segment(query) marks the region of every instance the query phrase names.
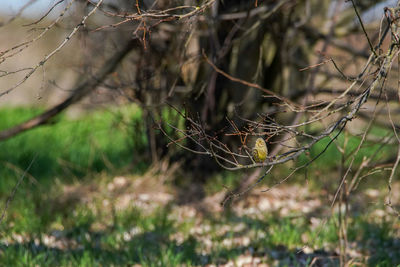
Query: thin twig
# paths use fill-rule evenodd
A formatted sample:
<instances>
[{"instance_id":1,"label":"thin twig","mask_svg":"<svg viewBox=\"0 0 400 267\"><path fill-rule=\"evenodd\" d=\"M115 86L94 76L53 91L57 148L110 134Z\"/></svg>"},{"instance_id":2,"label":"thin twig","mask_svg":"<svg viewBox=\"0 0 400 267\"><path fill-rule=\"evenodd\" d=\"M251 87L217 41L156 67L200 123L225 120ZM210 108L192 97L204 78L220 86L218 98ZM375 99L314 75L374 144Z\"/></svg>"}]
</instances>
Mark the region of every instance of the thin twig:
<instances>
[{"instance_id":1,"label":"thin twig","mask_svg":"<svg viewBox=\"0 0 400 267\"><path fill-rule=\"evenodd\" d=\"M19 186L22 182L24 178L30 169L36 159L38 155L37 153L33 158L28 166L18 180L12 191L10 196L7 198L4 209L3 208L2 214L0 217L0 223L2 222L5 217L7 209L8 209L9 205L14 198L14 197Z\"/></svg>"}]
</instances>

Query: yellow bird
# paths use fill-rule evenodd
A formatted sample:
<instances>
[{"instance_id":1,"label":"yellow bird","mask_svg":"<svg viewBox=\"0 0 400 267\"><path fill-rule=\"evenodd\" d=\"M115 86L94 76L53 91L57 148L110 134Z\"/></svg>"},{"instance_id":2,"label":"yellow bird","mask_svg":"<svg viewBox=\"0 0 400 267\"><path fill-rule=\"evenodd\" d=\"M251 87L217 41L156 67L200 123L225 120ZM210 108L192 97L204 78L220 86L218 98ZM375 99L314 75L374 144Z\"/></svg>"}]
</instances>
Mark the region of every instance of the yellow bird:
<instances>
[{"instance_id":1,"label":"yellow bird","mask_svg":"<svg viewBox=\"0 0 400 267\"><path fill-rule=\"evenodd\" d=\"M253 148L252 152L254 161L258 163L261 163L265 161L267 157L268 151L265 141L261 138L257 138L255 145Z\"/></svg>"}]
</instances>

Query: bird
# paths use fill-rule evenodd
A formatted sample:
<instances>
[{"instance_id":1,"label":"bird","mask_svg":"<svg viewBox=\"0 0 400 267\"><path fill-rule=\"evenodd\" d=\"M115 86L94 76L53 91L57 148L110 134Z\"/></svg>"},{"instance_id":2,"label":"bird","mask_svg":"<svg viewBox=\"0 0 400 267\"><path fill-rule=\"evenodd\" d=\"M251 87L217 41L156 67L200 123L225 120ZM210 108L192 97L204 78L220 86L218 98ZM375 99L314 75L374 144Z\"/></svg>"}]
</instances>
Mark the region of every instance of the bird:
<instances>
[{"instance_id":1,"label":"bird","mask_svg":"<svg viewBox=\"0 0 400 267\"><path fill-rule=\"evenodd\" d=\"M261 138L257 138L257 139L253 148L252 153L254 161L258 163L261 163L265 161L267 157L268 151L265 141Z\"/></svg>"}]
</instances>

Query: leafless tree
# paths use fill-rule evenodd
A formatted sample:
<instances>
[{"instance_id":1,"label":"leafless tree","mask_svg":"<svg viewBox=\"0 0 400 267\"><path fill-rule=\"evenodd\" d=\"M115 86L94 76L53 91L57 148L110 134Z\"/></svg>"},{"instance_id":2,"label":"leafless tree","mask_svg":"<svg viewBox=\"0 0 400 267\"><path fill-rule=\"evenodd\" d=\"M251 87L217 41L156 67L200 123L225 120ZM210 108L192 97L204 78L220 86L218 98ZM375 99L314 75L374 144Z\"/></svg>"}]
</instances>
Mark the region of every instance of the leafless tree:
<instances>
[{"instance_id":1,"label":"leafless tree","mask_svg":"<svg viewBox=\"0 0 400 267\"><path fill-rule=\"evenodd\" d=\"M1 89L0 96L5 97L25 83L75 38L86 44L77 52L86 57L78 67L80 76L66 99L43 113L23 123L0 132L1 141L48 122L51 118L97 90L105 88L115 95L136 103L143 108L152 159L156 161L167 147L176 146L190 152L191 157L187 164L202 169L216 165L231 171L255 168L254 173L243 180L240 186L227 194L226 200L244 194L268 175L274 166L292 161L306 154L307 162L295 168L275 185L285 182L299 170L306 168L322 155L345 132L359 136L361 140L356 150L350 153L348 164L343 165L340 182L332 203L346 200L364 177L378 173L387 174L389 193L388 206L398 213L390 198L392 182L400 161L400 149L398 104L400 97L398 79L399 28L400 4L374 11L381 14L381 19L364 23L364 15L369 13L382 1L252 0L234 0L230 1L208 0L199 1L183 0L88 1L59 0L37 20L21 27L31 28L37 34L27 39L23 36L20 42L0 52L0 64L11 61L26 49L47 38L50 32L57 28L67 31L64 38L34 65L11 70L1 70L1 78L13 75L22 75L14 85ZM265 162L259 164L253 160L251 150L255 137L262 137L267 143L270 152ZM370 143L380 144L373 154L356 166L355 161L361 148ZM324 148L312 157L309 153L310 149L323 140L328 140ZM163 120L162 112L168 107L175 120ZM371 130L375 127L387 132L384 136L375 136ZM382 147L394 147L392 152L381 156ZM4 22L3 26L14 22L21 12Z\"/></svg>"}]
</instances>

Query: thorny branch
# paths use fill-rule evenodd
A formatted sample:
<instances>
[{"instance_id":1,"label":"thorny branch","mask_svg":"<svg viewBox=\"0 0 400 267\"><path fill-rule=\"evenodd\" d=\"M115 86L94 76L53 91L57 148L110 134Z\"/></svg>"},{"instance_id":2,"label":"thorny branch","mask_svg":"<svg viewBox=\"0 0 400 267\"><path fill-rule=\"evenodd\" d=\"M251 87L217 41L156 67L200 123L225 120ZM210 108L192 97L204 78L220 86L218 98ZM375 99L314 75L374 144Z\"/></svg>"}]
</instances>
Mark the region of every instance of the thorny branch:
<instances>
[{"instance_id":1,"label":"thorny branch","mask_svg":"<svg viewBox=\"0 0 400 267\"><path fill-rule=\"evenodd\" d=\"M157 1L145 9L141 1L134 1L134 7L129 11L115 11L101 0L96 1L87 0L88 9L78 23L54 49L34 66L10 71L0 71L0 77L23 72L28 73L13 86L0 92L0 97L6 95L23 84L41 67L64 47L79 32L84 28L89 17L97 12L108 18L113 19L111 24L97 25L88 30L92 33L133 23L130 34L141 41L144 50L148 49L148 44L153 30L164 22L169 27L174 27L173 23L187 22L194 23L220 23L231 22L235 25L220 44L211 29L213 53L207 53L203 50L194 56L193 62L197 63L201 61L213 74L205 88L209 88L208 94L214 93L216 77L222 77L233 84L238 84L250 91L256 89L261 93L264 100L270 104L267 109L260 110L256 118L246 118L238 114L233 118L226 118L231 131L223 131L223 139L230 138L239 142L240 148L229 144L214 132L209 131L197 115L178 111L187 124L183 129L171 123L164 124L160 122L157 126L170 142L188 151L213 158L222 168L233 171L238 170L272 166L292 161L309 152L314 145L328 138L327 145L306 163L294 169L292 173L281 181L285 181L297 171L308 166L321 156L345 129L354 118L368 116L367 103L369 99L380 99L382 90L387 89L385 83L399 52L400 33L399 26L399 6L384 9L387 26L382 25L377 38L370 38L354 1L351 2L371 52L366 52L335 38L333 28L327 33L308 25L303 21L294 24L297 31L311 40L322 40L324 44L317 63L306 66L296 59L291 59L299 66L298 72L306 72L310 70L314 73L308 87L289 96L274 88L267 88L254 81L249 81L232 74L221 62L233 48L238 49L237 43L248 37L261 28L261 21L266 21L276 16L280 10L295 5L295 1L286 0L276 1L263 5L257 2L247 11L213 14L212 18L213 22L208 22L207 10L218 8L219 0L207 0L198 5L180 5L159 9L155 8ZM49 119L80 99L99 85L108 86L104 82L106 78L117 66L132 46L132 42L123 56L116 55L118 61L107 62L99 72L72 90L73 94L62 103L25 123L0 132L0 141L29 129L47 123ZM66 2L64 10L34 38L20 43L0 52L0 64L12 58L41 39L60 22L76 1L67 1L59 0L41 18L25 26L35 25L43 21L57 5ZM365 61L359 73L348 75L345 67L341 68L337 60L330 56L326 56L328 47L332 47L350 55L354 58ZM270 154L264 163L256 163L252 158L251 147L252 137L264 137L270 147L281 147ZM347 86L340 91L323 86L316 86L317 75L321 75L324 81L331 79L339 80ZM399 152L390 174L389 189L400 159ZM387 48L382 45L388 32L393 39ZM188 26L186 47L195 32ZM390 117L392 129L397 137L398 125ZM280 114L294 114L293 118L286 120L280 120ZM393 101L394 89L386 91L390 96L386 101ZM335 74L321 69L328 66L333 67ZM329 94L331 98L327 100L315 96ZM138 63L135 67L141 71L144 67ZM260 18L248 24L245 23L256 17ZM176 64L181 67L185 62L180 61ZM256 181L256 185L262 180L266 174ZM204 35L204 31L199 30L198 35ZM175 82L169 92L175 90ZM173 130L174 134L167 130L165 126ZM140 81L133 86L141 87ZM263 58L261 51L259 57L261 62ZM187 143L197 144L195 148ZM350 171L350 166L344 176ZM237 38L238 33L243 34ZM344 35L352 33L348 31ZM367 138L365 133L363 140Z\"/></svg>"},{"instance_id":2,"label":"thorny branch","mask_svg":"<svg viewBox=\"0 0 400 267\"><path fill-rule=\"evenodd\" d=\"M332 144L337 144L341 153L340 178L331 202L332 212L335 205L339 205L339 234L341 250L340 260L342 265L346 263L348 198L365 177L375 174L387 173L389 194L386 205L399 217L400 213L392 202L392 184L400 163L399 110L392 109L400 97L400 81L395 89L388 81L391 70L396 69L395 62L399 60L400 46L400 0L396 7L385 7L378 34L372 34L363 22L356 1L350 0L363 35L368 45L363 49L337 37L335 24L341 1L332 1L337 5L328 7L335 11L325 20L327 31L307 22L311 17L308 9L299 21L291 21L295 6L301 1L289 0L254 2L247 10L219 13L218 8L222 1L214 0L179 2L184 4L156 9L160 1L129 1L131 9L125 10L113 7L111 3L102 0L94 1L59 0L40 18L23 26L39 25L59 5L64 3L65 7L54 20L44 27L38 35L0 52L0 64L10 61L23 51L44 38L59 25L77 2L85 2L86 8L78 24L69 31L66 37L34 66L11 70L0 70L0 78L22 72L27 74L11 87L0 92L0 98L22 85L41 67L68 44L78 32L95 34L106 33L119 27L127 27L130 39L121 50L113 53L94 74L86 74L85 79L77 84L68 98L38 116L11 128L0 131L0 141L49 122L55 116L93 91L100 86L120 92L130 100L139 103L145 108L163 104L179 91L198 89L174 72L172 85L168 83L170 77L157 76L153 84L147 83L155 72L166 72L167 68L150 72L149 65L173 65L169 68L182 70L185 65L198 64L204 67L190 68L188 73L195 72L209 77L198 91L189 96L196 99L205 94L207 107L192 113L175 106L176 102L170 105L185 122L184 126L160 120L156 126L169 141L167 147L174 145L191 153L211 158L222 168L232 171L247 169L257 169L253 178L242 183L242 188L233 191L229 188L222 205L235 198L240 197L256 187L271 173L274 166L296 160L303 155L306 161L290 170L289 174L275 182L262 192L267 192L289 180L297 172L308 167L323 155ZM249 100L243 93L241 102L234 104L232 117L226 115L226 126L221 130L208 128L204 119L217 104L213 98L217 88L217 78L229 82L227 87L236 85L246 92L256 91L265 104L253 117L241 114L237 107ZM261 83L259 77L276 74L259 72L264 61L281 60L292 63L282 67L282 80L291 80L290 74L309 73L305 86L295 84L295 89L286 94L284 89L270 88ZM248 45L245 41L265 30L266 23L281 19L280 11L286 9L291 16L280 21L292 25L287 28L271 27L270 31L260 37L268 40L258 47L256 72L253 79L245 79L234 68L246 61ZM343 133L352 132L352 122L357 118L368 121L366 128L362 130L360 141L356 148L349 153L338 145L338 138ZM321 48L312 64L300 57L295 56L306 52L291 48L287 43L303 34L306 41L300 45ZM266 142L271 152L264 163L257 163L252 157L253 138L262 137ZM113 73L132 49L136 52L129 70L135 78L127 81L121 81L122 74ZM379 144L372 155L364 157L360 165L355 169L356 156L367 143ZM393 156L385 161L376 160L377 155L385 147L395 145L398 151L392 151ZM7 208L33 162L33 160L17 183L6 203L0 222L4 219ZM95 13L107 18L107 23L85 25ZM376 126L392 131L372 140L371 129ZM156 87L156 98L161 99L158 103L153 103L144 97L146 90L153 90ZM149 50L159 57L172 57L173 64L147 58ZM188 48L192 39L209 45L190 52ZM156 84L167 84L168 90L167 96L160 95ZM343 64L341 57L358 65L355 73L349 70L349 64ZM214 25L230 25L234 25L225 32L217 32ZM30 0L7 24L13 22L34 0ZM177 43L169 43L177 33L184 37ZM279 39L278 47L268 49L262 46L273 46L273 38ZM349 36L354 33L352 29L345 29L340 35ZM282 56L280 51L292 49L296 52ZM377 108L384 95L386 106ZM285 76L286 71L294 66L298 69ZM390 44L384 44L388 34L391 38ZM340 55L332 56L332 50L338 50ZM320 151L312 153L312 147L319 147ZM179 51L175 53L169 46L176 46ZM383 114L388 114L387 120L380 120ZM227 57L238 59L225 63ZM324 145L314 146L323 141L327 141ZM140 40L143 49L138 49ZM153 42L158 43L155 50Z\"/></svg>"},{"instance_id":3,"label":"thorny branch","mask_svg":"<svg viewBox=\"0 0 400 267\"><path fill-rule=\"evenodd\" d=\"M304 153L308 153L313 146L324 139L329 138L327 145L315 156L306 163L296 168L285 178L278 183L279 184L285 181L297 171L308 166L323 154L327 149L339 136L350 122L359 115L371 96L379 101L382 91L385 87L385 82L395 60L398 56L400 43L398 23L399 19L399 5L395 8L386 8L385 13L388 24L380 37L377 45L373 47L372 42L368 36L354 3L352 2L371 50L367 60L360 73L356 75L354 79L349 79L338 67L335 61L331 58L323 63L333 62L335 69L340 73L339 77L353 81L348 87L340 92L338 97L321 103L306 105L297 104L285 97L271 90L254 83L249 82L233 76L221 69L209 58L203 53L204 60L218 73L233 82L241 84L250 88L255 88L265 93L267 98L273 98L279 102L271 109L271 113L260 113L258 122L238 117L247 124L240 129L228 119L229 124L233 127L233 132L226 133L225 136L238 137L244 149L240 150L228 147L214 135L201 128L202 121L195 121L193 116L185 113L185 119L189 117L190 126L185 129L180 129L173 127L180 139L168 136L171 142L189 151L213 157L222 168L232 171L237 170L272 166L294 160ZM255 163L250 154L251 137L262 136L267 140L270 146L275 145L273 141L286 134L288 139L279 141L279 145L286 147L286 151L276 154L269 155L267 161L263 163ZM292 112L300 114L302 119L300 123L285 125L276 121L272 115L276 112ZM269 171L268 171L253 184L242 192L229 194L223 203L231 198L242 195L261 181ZM328 126L318 134L306 131L306 129L327 122ZM391 190L391 183L400 160L400 153L398 153L390 175L389 182L389 190ZM392 40L385 53L382 53L382 44L387 32L391 34ZM197 144L199 149L195 151L185 145L185 138ZM356 152L357 153L363 144L368 131L366 130ZM351 163L341 181L344 181L351 168ZM396 137L398 129L390 117ZM333 201L332 206L341 188L341 184ZM249 143L243 143L243 136ZM159 128L166 134L160 123ZM391 97L387 103L396 99ZM389 105L386 110L390 110ZM353 157L351 162L355 162Z\"/></svg>"}]
</instances>

